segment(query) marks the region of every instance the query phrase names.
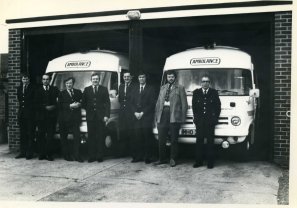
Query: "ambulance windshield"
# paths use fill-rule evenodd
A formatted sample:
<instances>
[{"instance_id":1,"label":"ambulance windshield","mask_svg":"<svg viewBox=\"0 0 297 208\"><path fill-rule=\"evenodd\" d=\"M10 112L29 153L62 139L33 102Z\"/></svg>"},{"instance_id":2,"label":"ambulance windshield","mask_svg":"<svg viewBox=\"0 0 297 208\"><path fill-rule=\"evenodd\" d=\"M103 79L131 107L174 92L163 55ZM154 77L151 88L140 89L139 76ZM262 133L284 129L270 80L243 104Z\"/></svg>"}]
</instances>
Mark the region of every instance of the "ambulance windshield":
<instances>
[{"instance_id":1,"label":"ambulance windshield","mask_svg":"<svg viewBox=\"0 0 297 208\"><path fill-rule=\"evenodd\" d=\"M177 81L179 84L184 86L186 91L188 95L192 95L192 92L196 89L201 87L201 80L204 75L208 75L210 78L210 87L215 88L221 96L249 96L249 90L252 89L252 84L251 71L244 69L211 69L201 69L197 70L189 69L176 70L177 76Z\"/></svg>"},{"instance_id":2,"label":"ambulance windshield","mask_svg":"<svg viewBox=\"0 0 297 208\"><path fill-rule=\"evenodd\" d=\"M79 89L83 91L85 87L92 85L91 80L91 74L95 72L90 71L78 72L74 72L68 71L70 72L63 72L55 73L53 77L53 81L52 85L53 85L57 87L61 90L65 89L65 87L64 80L70 77L74 77L75 79L74 88ZM112 90L113 89L117 90L117 74L116 72L112 72L100 71L101 72L97 72L100 76L100 85L102 85L108 88L108 90Z\"/></svg>"}]
</instances>

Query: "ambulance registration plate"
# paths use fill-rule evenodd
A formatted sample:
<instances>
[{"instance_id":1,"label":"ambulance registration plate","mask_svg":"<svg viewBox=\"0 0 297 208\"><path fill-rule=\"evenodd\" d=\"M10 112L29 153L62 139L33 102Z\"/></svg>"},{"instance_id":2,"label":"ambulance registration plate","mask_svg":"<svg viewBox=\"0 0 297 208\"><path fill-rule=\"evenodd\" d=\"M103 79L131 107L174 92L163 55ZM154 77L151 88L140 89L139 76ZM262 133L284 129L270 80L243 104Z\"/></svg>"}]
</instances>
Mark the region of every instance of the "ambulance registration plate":
<instances>
[{"instance_id":1,"label":"ambulance registration plate","mask_svg":"<svg viewBox=\"0 0 297 208\"><path fill-rule=\"evenodd\" d=\"M181 130L180 134L183 135L196 135L196 129L181 129Z\"/></svg>"}]
</instances>

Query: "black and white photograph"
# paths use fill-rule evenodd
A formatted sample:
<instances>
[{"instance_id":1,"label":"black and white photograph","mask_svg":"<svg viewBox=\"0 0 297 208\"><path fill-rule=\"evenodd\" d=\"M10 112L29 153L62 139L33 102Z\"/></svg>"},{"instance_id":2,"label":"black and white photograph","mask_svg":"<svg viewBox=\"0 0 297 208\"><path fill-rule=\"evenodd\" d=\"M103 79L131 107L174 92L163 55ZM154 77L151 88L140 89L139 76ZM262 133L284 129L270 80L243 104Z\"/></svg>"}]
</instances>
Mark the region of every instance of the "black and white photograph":
<instances>
[{"instance_id":1,"label":"black and white photograph","mask_svg":"<svg viewBox=\"0 0 297 208\"><path fill-rule=\"evenodd\" d=\"M296 205L296 147L293 129L296 117L296 73L293 69L296 64L296 47L293 47L296 37L296 11L292 0L208 0L163 0L144 1L120 0L101 1L97 0L0 0L0 207L37 207L49 205L62 206L159 206L173 207L194 206L268 206L282 205L289 207Z\"/></svg>"}]
</instances>

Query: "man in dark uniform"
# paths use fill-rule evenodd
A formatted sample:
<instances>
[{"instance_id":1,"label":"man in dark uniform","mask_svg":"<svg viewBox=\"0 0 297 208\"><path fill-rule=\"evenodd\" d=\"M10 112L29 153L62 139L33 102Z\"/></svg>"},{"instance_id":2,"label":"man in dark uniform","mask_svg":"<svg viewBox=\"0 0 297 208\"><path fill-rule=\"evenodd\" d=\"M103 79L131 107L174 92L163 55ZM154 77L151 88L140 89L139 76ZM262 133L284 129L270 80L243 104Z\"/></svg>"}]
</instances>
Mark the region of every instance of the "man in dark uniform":
<instances>
[{"instance_id":1,"label":"man in dark uniform","mask_svg":"<svg viewBox=\"0 0 297 208\"><path fill-rule=\"evenodd\" d=\"M118 154L120 154L120 156L126 156L130 150L132 144L133 132L133 124L132 122L134 118L131 105L132 92L134 87L134 85L132 82L132 77L130 72L125 72L124 71L123 76L124 83L120 84L119 89L119 101L120 105L119 118L120 140L120 144L119 147L123 149L119 150Z\"/></svg>"},{"instance_id":2,"label":"man in dark uniform","mask_svg":"<svg viewBox=\"0 0 297 208\"><path fill-rule=\"evenodd\" d=\"M133 137L131 146L132 148L132 162L138 162L144 159L146 164L151 163L152 159L153 144L152 131L152 125L154 113L155 101L155 93L153 87L146 82L146 74L143 72L139 72L138 78L139 84L136 85L134 89L131 101L132 106L132 110L134 117L134 122L135 136Z\"/></svg>"},{"instance_id":3,"label":"man in dark uniform","mask_svg":"<svg viewBox=\"0 0 297 208\"><path fill-rule=\"evenodd\" d=\"M192 103L192 107L194 115L194 122L196 126L196 160L193 166L195 168L203 165L203 158L202 160L203 153L203 149L204 139L206 138L207 142L206 146L207 168L213 168L214 164L214 133L215 125L217 124L218 120L221 110L221 103L219 98L218 93L215 89L210 88L210 78L206 75L202 77L201 84L202 88L194 90L193 95Z\"/></svg>"},{"instance_id":4,"label":"man in dark uniform","mask_svg":"<svg viewBox=\"0 0 297 208\"><path fill-rule=\"evenodd\" d=\"M53 155L53 137L55 132L57 116L57 100L59 93L59 89L54 86L49 86L50 80L50 76L45 73L42 77L42 86L37 89L35 95L36 119L38 130L39 155L39 160L48 159L46 160L52 161L54 160Z\"/></svg>"},{"instance_id":5,"label":"man in dark uniform","mask_svg":"<svg viewBox=\"0 0 297 208\"><path fill-rule=\"evenodd\" d=\"M103 86L99 85L100 81L100 77L98 73L91 74L91 79L92 85L85 88L83 94L82 106L86 109L86 114L88 133L88 141L87 139L88 147L88 155L89 157L88 162L93 162L97 160L97 162L102 162L103 160L104 140L104 136L105 126L110 116L110 103L109 94L107 88Z\"/></svg>"},{"instance_id":6,"label":"man in dark uniform","mask_svg":"<svg viewBox=\"0 0 297 208\"><path fill-rule=\"evenodd\" d=\"M61 142L62 152L64 159L68 161L72 161L75 160L79 162L83 162L83 160L79 153L80 141L80 131L81 115L81 111L82 93L80 90L72 88L76 80L72 77L65 79L64 84L65 82L66 89L61 92L58 99L59 107L59 126L61 138ZM66 139L70 130L73 134L73 140Z\"/></svg>"},{"instance_id":7,"label":"man in dark uniform","mask_svg":"<svg viewBox=\"0 0 297 208\"><path fill-rule=\"evenodd\" d=\"M30 82L28 75L24 74L21 77L22 81L22 83L17 89L17 96L19 104L19 108L18 115L20 130L20 154L15 157L17 159L26 157L26 159L32 159L33 155L33 149L34 127L34 88Z\"/></svg>"}]
</instances>

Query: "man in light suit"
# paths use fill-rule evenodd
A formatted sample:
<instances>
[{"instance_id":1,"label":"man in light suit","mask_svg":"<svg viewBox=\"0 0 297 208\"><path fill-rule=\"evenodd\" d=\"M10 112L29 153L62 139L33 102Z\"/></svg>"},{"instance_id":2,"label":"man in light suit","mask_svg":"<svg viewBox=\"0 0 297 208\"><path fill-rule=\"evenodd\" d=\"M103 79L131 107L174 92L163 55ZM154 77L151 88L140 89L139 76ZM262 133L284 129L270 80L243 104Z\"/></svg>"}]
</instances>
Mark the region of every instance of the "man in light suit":
<instances>
[{"instance_id":1,"label":"man in light suit","mask_svg":"<svg viewBox=\"0 0 297 208\"><path fill-rule=\"evenodd\" d=\"M62 153L65 160L70 161L75 160L79 162L83 162L83 160L79 153L80 139L80 131L81 115L81 111L82 93L80 90L72 88L76 80L72 77L70 77L64 80L66 88L65 90L61 91L58 99L59 107L59 125L61 140ZM73 134L73 140L66 139L70 130Z\"/></svg>"},{"instance_id":2,"label":"man in light suit","mask_svg":"<svg viewBox=\"0 0 297 208\"><path fill-rule=\"evenodd\" d=\"M153 144L152 131L152 125L154 113L155 101L155 92L152 86L146 83L147 76L144 72L140 72L138 75L139 84L135 85L134 91L132 94L131 106L134 117L134 136L132 140L132 162L138 162L144 160L146 164L151 163L152 159Z\"/></svg>"},{"instance_id":3,"label":"man in light suit","mask_svg":"<svg viewBox=\"0 0 297 208\"><path fill-rule=\"evenodd\" d=\"M97 73L93 73L91 76L92 85L85 88L83 94L82 105L86 110L86 114L88 133L88 141L87 139L88 147L88 155L89 157L88 162L95 162L93 161L102 162L103 160L104 142L105 126L110 116L110 103L109 94L107 88L103 86L99 85L100 81L100 75Z\"/></svg>"},{"instance_id":4,"label":"man in light suit","mask_svg":"<svg viewBox=\"0 0 297 208\"><path fill-rule=\"evenodd\" d=\"M20 154L15 157L17 159L21 158L32 159L33 157L33 149L34 127L34 93L35 89L34 88L30 82L29 76L26 74L22 74L22 81L21 85L17 88L17 96L19 104L18 117L19 124L20 128Z\"/></svg>"},{"instance_id":5,"label":"man in light suit","mask_svg":"<svg viewBox=\"0 0 297 208\"><path fill-rule=\"evenodd\" d=\"M56 126L57 114L57 99L59 94L59 90L55 87L49 85L50 81L50 76L45 73L42 77L42 86L37 89L35 95L36 118L36 122L38 129L39 156L39 160L48 159L46 160L52 161L54 160L53 155L53 138Z\"/></svg>"},{"instance_id":6,"label":"man in light suit","mask_svg":"<svg viewBox=\"0 0 297 208\"><path fill-rule=\"evenodd\" d=\"M170 166L172 167L176 166L176 161L178 154L178 141L179 131L181 124L185 122L186 118L187 108L188 110L187 98L186 93L184 87L176 83L176 75L175 71L168 71L166 75L167 83L161 87L155 110L155 115L157 123L158 132L159 138L159 161L154 164L157 165L167 163L165 154L166 150L166 139L170 131L171 146L170 155Z\"/></svg>"},{"instance_id":7,"label":"man in light suit","mask_svg":"<svg viewBox=\"0 0 297 208\"><path fill-rule=\"evenodd\" d=\"M194 117L194 122L196 126L196 160L193 166L195 168L199 167L203 165L203 151L204 137L207 141L206 156L207 154L207 168L213 168L214 164L214 133L215 125L217 124L218 120L221 110L221 103L219 98L218 93L214 88L210 88L210 78L206 75L204 75L201 80L201 84L202 88L194 90L193 93L192 106Z\"/></svg>"}]
</instances>

